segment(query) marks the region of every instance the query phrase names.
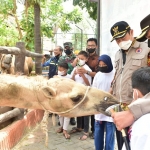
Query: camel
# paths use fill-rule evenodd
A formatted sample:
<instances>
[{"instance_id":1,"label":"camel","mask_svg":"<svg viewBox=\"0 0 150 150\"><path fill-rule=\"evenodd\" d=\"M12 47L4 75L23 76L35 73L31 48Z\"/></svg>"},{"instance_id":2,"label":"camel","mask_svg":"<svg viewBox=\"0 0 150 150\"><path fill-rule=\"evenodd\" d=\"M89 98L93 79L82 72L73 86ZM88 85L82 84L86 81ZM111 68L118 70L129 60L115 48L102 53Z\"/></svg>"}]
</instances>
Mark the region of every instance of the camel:
<instances>
[{"instance_id":1,"label":"camel","mask_svg":"<svg viewBox=\"0 0 150 150\"><path fill-rule=\"evenodd\" d=\"M1 71L2 73L11 74L15 74L15 55L9 54L0 54L0 65ZM29 75L31 73L33 66L33 61L31 57L25 57L24 69L24 73L25 75Z\"/></svg>"},{"instance_id":2,"label":"camel","mask_svg":"<svg viewBox=\"0 0 150 150\"><path fill-rule=\"evenodd\" d=\"M108 93L92 87L85 86L70 79L62 78L52 78L48 80L45 78L41 76L32 77L22 76L9 75L5 74L5 75L1 74L0 77L0 106L6 106L22 108L33 109L40 109L47 110L50 112L54 113L68 117L73 117L90 115L94 114L101 113L105 114L105 110L110 106L118 103L118 102L115 97Z\"/></svg>"}]
</instances>

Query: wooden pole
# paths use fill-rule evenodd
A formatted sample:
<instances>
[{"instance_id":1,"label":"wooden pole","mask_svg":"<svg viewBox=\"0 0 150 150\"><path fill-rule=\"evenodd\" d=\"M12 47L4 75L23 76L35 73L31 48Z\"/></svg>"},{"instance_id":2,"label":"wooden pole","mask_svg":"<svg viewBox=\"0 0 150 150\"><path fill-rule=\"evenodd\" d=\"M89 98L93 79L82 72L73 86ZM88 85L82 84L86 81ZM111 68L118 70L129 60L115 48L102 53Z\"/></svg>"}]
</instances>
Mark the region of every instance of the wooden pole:
<instances>
[{"instance_id":1,"label":"wooden pole","mask_svg":"<svg viewBox=\"0 0 150 150\"><path fill-rule=\"evenodd\" d=\"M25 56L26 52L25 47L25 43L23 42L17 42L16 44L16 48L17 46L20 50L20 54L15 56L15 73L19 73L17 72L22 73L24 74L24 68Z\"/></svg>"},{"instance_id":2,"label":"wooden pole","mask_svg":"<svg viewBox=\"0 0 150 150\"><path fill-rule=\"evenodd\" d=\"M19 115L23 114L24 110L25 109L15 108L12 110L7 112L0 115L0 124L6 121Z\"/></svg>"}]
</instances>

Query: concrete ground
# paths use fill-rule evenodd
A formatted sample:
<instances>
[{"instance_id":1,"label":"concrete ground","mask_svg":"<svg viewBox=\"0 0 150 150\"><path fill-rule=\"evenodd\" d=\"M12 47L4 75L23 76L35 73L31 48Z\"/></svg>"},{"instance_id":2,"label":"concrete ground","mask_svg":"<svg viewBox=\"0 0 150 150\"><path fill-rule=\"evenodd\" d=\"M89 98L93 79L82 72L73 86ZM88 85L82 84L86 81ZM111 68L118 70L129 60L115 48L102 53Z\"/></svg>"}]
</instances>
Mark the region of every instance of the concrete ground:
<instances>
[{"instance_id":1,"label":"concrete ground","mask_svg":"<svg viewBox=\"0 0 150 150\"><path fill-rule=\"evenodd\" d=\"M79 138L82 134L83 133L79 133L71 134L71 139L67 140L66 140L62 134L60 134L56 133L56 131L59 127L58 125L54 126L52 124L52 118L50 117L49 116L48 132L49 130L48 134L49 138L48 143L48 147L45 146L45 135L42 130L40 126L41 125L37 125L35 129L24 137L12 150L94 150L94 140L89 138L83 141L79 140ZM69 125L69 130L71 130L73 126ZM116 145L116 141L115 144L115 150L117 150ZM58 121L58 119L57 118L56 121L56 125Z\"/></svg>"}]
</instances>

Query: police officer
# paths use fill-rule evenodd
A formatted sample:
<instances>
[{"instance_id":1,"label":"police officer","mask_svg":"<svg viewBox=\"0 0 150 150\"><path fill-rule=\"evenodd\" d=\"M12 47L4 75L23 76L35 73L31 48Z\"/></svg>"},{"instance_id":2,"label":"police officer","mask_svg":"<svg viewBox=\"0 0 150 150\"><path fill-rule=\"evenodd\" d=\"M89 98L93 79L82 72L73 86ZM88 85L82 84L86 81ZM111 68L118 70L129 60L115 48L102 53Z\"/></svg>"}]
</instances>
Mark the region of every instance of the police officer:
<instances>
[{"instance_id":1,"label":"police officer","mask_svg":"<svg viewBox=\"0 0 150 150\"><path fill-rule=\"evenodd\" d=\"M53 49L54 54L55 55L48 60L47 62L46 59L45 55L43 56L42 63L42 67L50 66L49 67L49 74L48 72L49 78L51 78L55 75L57 75L57 69L58 61L62 54L63 50L64 49L60 46L56 46L54 50Z\"/></svg>"},{"instance_id":2,"label":"police officer","mask_svg":"<svg viewBox=\"0 0 150 150\"><path fill-rule=\"evenodd\" d=\"M133 72L139 68L147 66L147 57L150 50L149 49L146 43L142 42L141 43L137 41L136 40L133 35L133 31L130 27L128 23L124 21L121 21L116 23L111 27L110 31L112 36L112 42L114 39L120 48L117 52L115 56L115 67L116 71L114 79L112 83L112 92L115 97L116 95L116 97L122 105L123 106L130 104L133 99L133 95L131 83L131 76ZM122 149L123 141L122 137L121 132L116 130L117 140L118 146L118 150L120 150Z\"/></svg>"}]
</instances>

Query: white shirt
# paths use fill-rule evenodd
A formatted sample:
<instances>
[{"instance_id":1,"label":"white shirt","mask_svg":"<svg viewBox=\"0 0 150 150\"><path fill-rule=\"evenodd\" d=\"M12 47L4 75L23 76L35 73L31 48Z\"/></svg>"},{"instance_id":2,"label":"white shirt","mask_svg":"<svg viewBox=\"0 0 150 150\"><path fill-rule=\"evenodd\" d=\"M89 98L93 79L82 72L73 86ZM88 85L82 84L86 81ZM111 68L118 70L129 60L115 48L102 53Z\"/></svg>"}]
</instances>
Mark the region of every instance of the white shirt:
<instances>
[{"instance_id":1,"label":"white shirt","mask_svg":"<svg viewBox=\"0 0 150 150\"><path fill-rule=\"evenodd\" d=\"M94 87L107 92L110 90L111 83L114 77L114 72L112 71L109 73L107 73L97 72L94 78L93 82L92 87ZM103 114L96 114L95 116L95 120L104 121L113 122L113 121L112 117L109 117Z\"/></svg>"},{"instance_id":2,"label":"white shirt","mask_svg":"<svg viewBox=\"0 0 150 150\"><path fill-rule=\"evenodd\" d=\"M144 115L141 117L136 121L134 123L132 126L131 139L131 150L150 150L150 114L145 114L147 115Z\"/></svg>"},{"instance_id":3,"label":"white shirt","mask_svg":"<svg viewBox=\"0 0 150 150\"><path fill-rule=\"evenodd\" d=\"M82 84L86 85L82 77L81 76L80 77L78 73L76 76L75 74L75 81ZM92 77L86 74L84 74L85 76L88 80L91 86L92 78ZM86 69L86 70L91 72L92 71L89 67L89 66L85 64L84 66L81 66ZM71 73L71 78L73 76L74 72L77 68L79 66L76 66Z\"/></svg>"},{"instance_id":4,"label":"white shirt","mask_svg":"<svg viewBox=\"0 0 150 150\"><path fill-rule=\"evenodd\" d=\"M71 78L71 76L72 75L68 74L65 76L58 75L59 77L66 78Z\"/></svg>"}]
</instances>

